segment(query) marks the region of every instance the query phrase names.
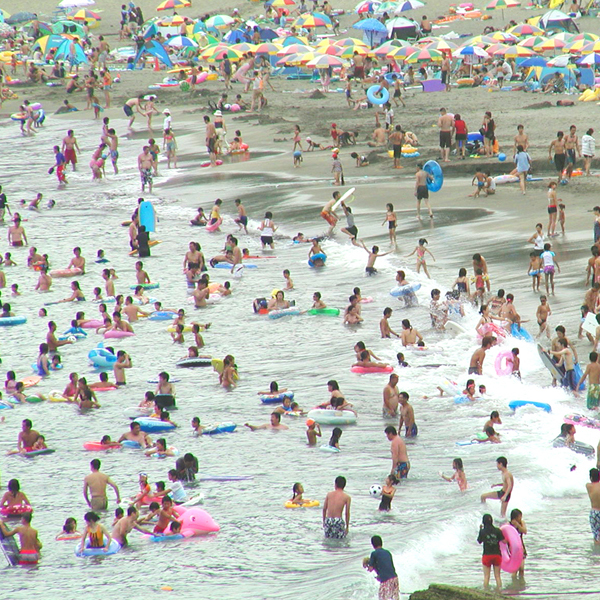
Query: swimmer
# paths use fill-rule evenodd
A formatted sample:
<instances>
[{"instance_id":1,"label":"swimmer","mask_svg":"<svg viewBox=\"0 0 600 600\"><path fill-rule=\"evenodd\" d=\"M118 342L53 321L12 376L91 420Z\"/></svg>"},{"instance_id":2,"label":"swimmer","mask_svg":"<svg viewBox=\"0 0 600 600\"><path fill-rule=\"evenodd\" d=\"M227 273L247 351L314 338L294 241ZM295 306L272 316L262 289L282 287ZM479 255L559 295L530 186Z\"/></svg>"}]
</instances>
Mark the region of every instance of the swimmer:
<instances>
[{"instance_id":1,"label":"swimmer","mask_svg":"<svg viewBox=\"0 0 600 600\"><path fill-rule=\"evenodd\" d=\"M374 266L377 258L385 256L391 253L391 251L381 254L379 254L379 246L373 246L370 252L362 241L362 248L367 252L369 256L365 270L368 275L372 275L378 273Z\"/></svg>"},{"instance_id":2,"label":"swimmer","mask_svg":"<svg viewBox=\"0 0 600 600\"><path fill-rule=\"evenodd\" d=\"M498 411L492 411L490 415L490 418L486 422L483 427L483 431L485 431L487 427L492 427L497 424L502 424L502 420L501 419Z\"/></svg>"},{"instance_id":3,"label":"swimmer","mask_svg":"<svg viewBox=\"0 0 600 600\"><path fill-rule=\"evenodd\" d=\"M243 424L247 427L252 431L263 430L267 429L270 430L288 430L289 427L281 423L281 414L274 412L271 415L270 422L257 426L251 425L248 423Z\"/></svg>"},{"instance_id":4,"label":"swimmer","mask_svg":"<svg viewBox=\"0 0 600 600\"><path fill-rule=\"evenodd\" d=\"M394 335L398 338L402 337L390 328L389 321L393 313L392 308L386 307L383 312L383 318L381 319L379 324L381 336L383 338L391 338L391 335Z\"/></svg>"},{"instance_id":5,"label":"swimmer","mask_svg":"<svg viewBox=\"0 0 600 600\"><path fill-rule=\"evenodd\" d=\"M321 310L327 308L327 305L323 302L322 297L320 292L315 292L313 295L313 303L311 309L316 310Z\"/></svg>"},{"instance_id":6,"label":"swimmer","mask_svg":"<svg viewBox=\"0 0 600 600\"><path fill-rule=\"evenodd\" d=\"M312 246L309 251L308 256L310 262L311 258L318 254L326 255L320 245L319 238L315 238L311 240ZM321 267L325 264L323 258L316 258L312 261L314 267Z\"/></svg>"},{"instance_id":7,"label":"swimmer","mask_svg":"<svg viewBox=\"0 0 600 600\"><path fill-rule=\"evenodd\" d=\"M415 248L412 253L407 256L407 258L417 253L416 269L418 274L421 268L421 266L429 279L431 278L427 269L425 254L429 253L435 262L435 256L424 246L429 242L424 238L418 239L418 244Z\"/></svg>"},{"instance_id":8,"label":"swimmer","mask_svg":"<svg viewBox=\"0 0 600 600\"><path fill-rule=\"evenodd\" d=\"M156 455L159 457L171 457L175 456L173 449L168 447L165 438L158 438L154 447L149 449L145 450L145 456L151 456Z\"/></svg>"},{"instance_id":9,"label":"swimmer","mask_svg":"<svg viewBox=\"0 0 600 600\"><path fill-rule=\"evenodd\" d=\"M84 517L86 524L79 549L79 553L82 553L86 546L86 541L89 537L89 548L103 548L104 552L108 552L112 540L112 536L104 526L98 522L101 520L97 513L90 511L85 514Z\"/></svg>"},{"instance_id":10,"label":"swimmer","mask_svg":"<svg viewBox=\"0 0 600 600\"><path fill-rule=\"evenodd\" d=\"M287 268L283 272L283 276L286 282L286 285L284 289L287 291L294 289L294 284L292 278L291 280L290 272Z\"/></svg>"},{"instance_id":11,"label":"swimmer","mask_svg":"<svg viewBox=\"0 0 600 600\"><path fill-rule=\"evenodd\" d=\"M468 372L469 374L473 374L482 375L482 370L483 364L485 357L486 352L491 348L493 344L495 339L491 336L484 336L481 343L481 347L474 352L471 357Z\"/></svg>"},{"instance_id":12,"label":"swimmer","mask_svg":"<svg viewBox=\"0 0 600 600\"><path fill-rule=\"evenodd\" d=\"M382 492L380 504L377 510L384 512L389 512L391 509L391 504L394 497L396 491L395 487L399 482L398 478L394 474L390 474L386 479L385 483L382 487Z\"/></svg>"},{"instance_id":13,"label":"swimmer","mask_svg":"<svg viewBox=\"0 0 600 600\"><path fill-rule=\"evenodd\" d=\"M369 352L365 350L360 353L360 358L353 366L368 368L372 367L379 368L385 368L389 366L387 363L373 362L371 359Z\"/></svg>"},{"instance_id":14,"label":"swimmer","mask_svg":"<svg viewBox=\"0 0 600 600\"><path fill-rule=\"evenodd\" d=\"M309 418L306 422L307 428L306 434L308 442L307 442L309 446L315 446L317 443L317 437L321 437L322 433L320 427L320 425L313 420Z\"/></svg>"},{"instance_id":15,"label":"swimmer","mask_svg":"<svg viewBox=\"0 0 600 600\"><path fill-rule=\"evenodd\" d=\"M449 477L440 472L440 476L446 481L450 482L455 481L458 485L460 491L464 491L468 489L468 485L466 477L464 470L463 462L461 458L455 458L452 463L452 467L454 471L453 475Z\"/></svg>"},{"instance_id":16,"label":"swimmer","mask_svg":"<svg viewBox=\"0 0 600 600\"><path fill-rule=\"evenodd\" d=\"M326 220L330 227L326 235L329 236L333 233L335 227L339 220L339 218L336 214L332 209L333 205L338 201L341 195L339 191L335 191L331 200L324 205L320 214L321 217Z\"/></svg>"},{"instance_id":17,"label":"swimmer","mask_svg":"<svg viewBox=\"0 0 600 600\"><path fill-rule=\"evenodd\" d=\"M406 392L400 392L398 395L398 399L400 406L400 416L398 430L401 431L403 425L405 428L405 437L415 438L418 434L418 429L416 423L415 424L414 410L413 406L409 403L409 394Z\"/></svg>"},{"instance_id":18,"label":"swimmer","mask_svg":"<svg viewBox=\"0 0 600 600\"><path fill-rule=\"evenodd\" d=\"M248 234L247 226L248 222L248 218L245 207L243 205L241 199L236 199L234 202L238 212L238 217L233 221L239 225L239 230L243 229L246 234Z\"/></svg>"},{"instance_id":19,"label":"swimmer","mask_svg":"<svg viewBox=\"0 0 600 600\"><path fill-rule=\"evenodd\" d=\"M77 529L77 522L75 518L71 517L66 519L61 532L54 538L58 541L64 539L78 539L83 535Z\"/></svg>"},{"instance_id":20,"label":"swimmer","mask_svg":"<svg viewBox=\"0 0 600 600\"><path fill-rule=\"evenodd\" d=\"M399 379L398 374L392 373L389 378L389 380L383 390L383 417L394 417L398 416L399 394L397 386Z\"/></svg>"},{"instance_id":21,"label":"swimmer","mask_svg":"<svg viewBox=\"0 0 600 600\"><path fill-rule=\"evenodd\" d=\"M487 499L499 499L501 502L501 517L504 519L514 486L514 479L507 467L507 459L504 457L498 457L496 460L496 467L502 474L502 483L492 485L491 487L501 487L501 490L497 492L489 492L481 495L481 502L485 503Z\"/></svg>"},{"instance_id":22,"label":"swimmer","mask_svg":"<svg viewBox=\"0 0 600 600\"><path fill-rule=\"evenodd\" d=\"M327 446L335 448L339 450L339 441L342 435L343 431L339 427L335 427L332 432L331 438L330 439Z\"/></svg>"},{"instance_id":23,"label":"swimmer","mask_svg":"<svg viewBox=\"0 0 600 600\"><path fill-rule=\"evenodd\" d=\"M403 330L401 334L402 345L405 346L414 345L418 342L422 342L423 338L418 330L414 329L408 319L403 319L401 323Z\"/></svg>"}]
</instances>

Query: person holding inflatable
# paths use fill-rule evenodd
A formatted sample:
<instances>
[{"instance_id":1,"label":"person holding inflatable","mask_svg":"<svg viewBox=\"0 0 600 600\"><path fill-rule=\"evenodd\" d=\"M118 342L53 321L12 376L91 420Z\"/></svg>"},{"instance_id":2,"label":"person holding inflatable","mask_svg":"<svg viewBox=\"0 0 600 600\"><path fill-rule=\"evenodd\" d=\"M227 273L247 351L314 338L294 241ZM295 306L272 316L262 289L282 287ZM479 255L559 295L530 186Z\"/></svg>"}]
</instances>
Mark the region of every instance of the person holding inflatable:
<instances>
[{"instance_id":1,"label":"person holding inflatable","mask_svg":"<svg viewBox=\"0 0 600 600\"><path fill-rule=\"evenodd\" d=\"M497 589L499 593L502 588L501 574L500 567L502 560L499 543L506 541L503 532L498 528L493 525L493 517L489 514L485 514L482 519L482 523L477 540L479 544L483 544L483 553L482 560L484 576L483 586L485 590L489 590L489 584L492 567L493 568Z\"/></svg>"}]
</instances>

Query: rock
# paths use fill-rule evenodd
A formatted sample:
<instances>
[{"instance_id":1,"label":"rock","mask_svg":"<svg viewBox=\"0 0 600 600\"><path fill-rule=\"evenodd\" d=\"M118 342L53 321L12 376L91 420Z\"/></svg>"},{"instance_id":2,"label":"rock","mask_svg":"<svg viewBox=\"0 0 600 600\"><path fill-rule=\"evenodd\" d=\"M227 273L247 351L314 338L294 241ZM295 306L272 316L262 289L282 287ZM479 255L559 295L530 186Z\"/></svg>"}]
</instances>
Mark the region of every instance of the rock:
<instances>
[{"instance_id":1,"label":"rock","mask_svg":"<svg viewBox=\"0 0 600 600\"><path fill-rule=\"evenodd\" d=\"M500 594L482 591L464 587L452 586L437 584L431 584L427 590L422 590L412 593L409 600L496 600L505 597Z\"/></svg>"},{"instance_id":2,"label":"rock","mask_svg":"<svg viewBox=\"0 0 600 600\"><path fill-rule=\"evenodd\" d=\"M308 98L313 99L323 99L326 97L322 92L318 90L314 90L308 97Z\"/></svg>"},{"instance_id":3,"label":"rock","mask_svg":"<svg viewBox=\"0 0 600 600\"><path fill-rule=\"evenodd\" d=\"M523 108L528 109L540 109L545 108L552 107L552 103L548 101L544 101L546 102L542 102L533 104L523 107Z\"/></svg>"}]
</instances>

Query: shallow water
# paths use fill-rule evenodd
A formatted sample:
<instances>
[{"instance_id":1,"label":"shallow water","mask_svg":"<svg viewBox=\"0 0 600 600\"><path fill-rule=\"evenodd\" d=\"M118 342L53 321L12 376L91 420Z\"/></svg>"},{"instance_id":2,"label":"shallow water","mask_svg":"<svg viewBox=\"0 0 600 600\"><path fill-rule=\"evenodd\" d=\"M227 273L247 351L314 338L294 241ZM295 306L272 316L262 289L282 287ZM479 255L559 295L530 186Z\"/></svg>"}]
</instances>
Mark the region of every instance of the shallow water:
<instances>
[{"instance_id":1,"label":"shallow water","mask_svg":"<svg viewBox=\"0 0 600 600\"><path fill-rule=\"evenodd\" d=\"M208 208L215 196L225 199L225 214L233 214L233 198L242 197L250 212L253 230L262 212L273 207L281 236L324 233L317 211L332 189L320 182L269 177L269 162L257 160L254 172L182 175L171 187L157 185L154 203L160 220L157 238L163 241L144 262L151 277L162 285L152 294L171 307L183 306L193 319L214 323L204 338L212 356L234 355L242 376L238 389L226 393L211 369L176 370L175 363L192 343L174 347L163 323L145 322L134 325L137 335L113 346L127 350L134 360L126 389L99 394L102 409L81 416L73 406L48 403L1 411L0 449L14 448L21 420L30 417L57 453L31 460L0 455L2 484L16 476L36 509L34 522L45 548L38 568L4 570L2 582L10 598L99 596L99 585L109 585L110 595L128 597L133 589L148 595L167 584L182 598L375 599L377 582L359 567L361 559L370 552L370 535L381 534L386 547L393 551L403 594L435 582L480 586L480 547L474 542L483 510L499 516L499 502L482 507L478 496L499 480L494 458L504 454L517 481L510 508L520 507L529 526L527 580L530 592L598 591L596 572L600 557L593 553L584 485L591 462L568 451L549 448L566 412L581 412L582 401L543 386L550 381L533 344L513 340L501 349L519 346L525 384L497 377L492 366L498 349L490 350L480 382L488 386L488 398L468 406L432 396L444 376L465 383L469 356L477 343L474 335L446 336L432 332L426 308L431 288L447 289L458 271L478 249L489 257L494 281L523 298L530 293L523 275L513 264L527 256L526 244L514 244L515 230L497 207L475 208L470 203L437 211L434 223L415 221L408 178L399 185L409 199L398 201L400 254L378 259L379 275L365 279L366 252L350 245L342 234L322 244L328 255L327 267L317 272L306 265L308 247L278 238L275 259L255 261L260 267L233 281L234 295L199 312L186 303L187 290L180 268L189 240L199 240L208 258L221 249L225 233L237 229L228 217L218 235L188 226L198 204ZM125 497L136 493L138 471L148 472L152 481L163 480L174 459L146 458L132 449L103 455L82 451L82 443L109 433L115 438L129 427L122 410L138 403L160 369L177 378L178 410L171 416L181 427L166 436L169 444L199 457L201 474L253 475L253 481L202 484L206 509L222 527L219 535L161 545L148 543L136 533L130 536L131 547L112 557L84 560L74 557L74 543L53 541L66 517L75 516L82 528L85 506L81 491L89 460L98 457ZM68 265L73 245L81 245L89 270L80 280L86 294L101 283L101 266L92 261L101 246L119 275L118 293L134 282L134 260L127 256L127 230L119 225L129 217L140 191L134 159L138 146L122 141L121 175L99 185L90 183L85 160L67 190L55 191L55 179L45 174L52 161L51 146L61 138L67 122L52 118L35 140L17 138L13 157L0 155L3 184L13 207L19 195L29 198L38 190L59 203L55 209L35 214L25 210L27 236L40 252L48 252L55 269ZM387 375L352 375L353 346L360 338L384 360L393 362L400 343L378 338L378 322L385 305L395 309L392 327L400 331L400 319L407 318L424 334L431 353L404 352L411 368L400 371L400 388L410 392L420 433L407 444L412 465L409 479L400 485L390 514L380 514L367 489L383 481L390 468L389 445L382 429L391 422L381 418L381 394ZM290 432L249 432L242 424L267 422L271 408L261 405L256 394L273 380L295 391L298 403L307 410L328 398L326 382L333 377L359 412L358 425L344 427L340 454L333 455L306 447L304 419L287 419ZM16 314L29 317L25 326L0 329L3 367L27 376L46 332L46 320L36 316L41 303L67 297L69 280L56 279L51 294L33 294L36 275L22 268L6 269L7 284L18 283L23 295L10 301ZM313 291L321 291L326 304L343 308L355 285L376 301L363 306L364 325L351 329L342 327L340 317L301 316L272 320L252 314L251 301L282 285L282 269L290 268L296 289L287 296L308 309ZM353 503L350 539L337 543L323 540L320 509L284 510L294 482L303 482L306 498L323 499L338 474L346 475ZM63 389L72 370L94 381L98 375L87 365L87 353L101 338L92 333L62 353L65 369L38 386L39 390ZM388 250L387 231L379 225L384 215L356 202L355 214L361 237ZM503 445L454 446L480 429L491 409L501 410ZM397 267L405 268L410 281L421 283L420 306L406 310L389 293ZM429 262L433 279L413 273L413 259L402 259L424 235L439 262ZM203 423L233 421L239 425L235 434L192 438L188 421L198 414ZM470 489L464 494L439 478L438 471L449 473L453 457L463 457ZM49 315L64 331L78 309L95 316L96 304L49 306ZM512 415L506 406L511 399L537 399L553 404L552 414L525 408ZM76 123L80 143L89 157L100 128L96 123ZM557 304L571 332L577 323L572 296L564 295ZM239 235L240 245L260 254L256 230L250 236ZM600 432L579 428L577 439L596 445ZM575 251L567 255L563 286L571 282L568 265L582 256ZM27 250L10 249L16 262L23 265ZM470 310L464 322L471 331L478 317ZM227 271L211 270L213 280L226 281ZM182 155L192 150L184 138L180 141ZM379 193L376 185L364 188L371 196ZM521 312L532 313L528 296ZM332 427L323 426L326 442Z\"/></svg>"}]
</instances>

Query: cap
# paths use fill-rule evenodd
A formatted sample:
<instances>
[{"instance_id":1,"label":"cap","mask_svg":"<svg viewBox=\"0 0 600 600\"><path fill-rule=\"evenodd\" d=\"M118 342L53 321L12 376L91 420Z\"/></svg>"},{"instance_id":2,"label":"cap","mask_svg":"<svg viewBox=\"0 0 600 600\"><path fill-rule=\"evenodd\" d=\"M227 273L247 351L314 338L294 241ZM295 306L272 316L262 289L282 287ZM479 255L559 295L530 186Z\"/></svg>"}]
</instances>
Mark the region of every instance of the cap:
<instances>
[{"instance_id":1,"label":"cap","mask_svg":"<svg viewBox=\"0 0 600 600\"><path fill-rule=\"evenodd\" d=\"M217 110L214 112L214 116L222 116L222 112L221 110Z\"/></svg>"},{"instance_id":2,"label":"cap","mask_svg":"<svg viewBox=\"0 0 600 600\"><path fill-rule=\"evenodd\" d=\"M309 137L306 137L306 141L309 142L313 140Z\"/></svg>"},{"instance_id":3,"label":"cap","mask_svg":"<svg viewBox=\"0 0 600 600\"><path fill-rule=\"evenodd\" d=\"M140 472L139 475L139 477L143 477L148 478L148 475L146 473L142 472Z\"/></svg>"},{"instance_id":4,"label":"cap","mask_svg":"<svg viewBox=\"0 0 600 600\"><path fill-rule=\"evenodd\" d=\"M170 110L167 108L166 107L163 111L163 114L170 114Z\"/></svg>"},{"instance_id":5,"label":"cap","mask_svg":"<svg viewBox=\"0 0 600 600\"><path fill-rule=\"evenodd\" d=\"M306 424L306 425L310 427L311 426L315 424L315 421L312 419L307 419Z\"/></svg>"},{"instance_id":6,"label":"cap","mask_svg":"<svg viewBox=\"0 0 600 600\"><path fill-rule=\"evenodd\" d=\"M336 127L336 123L332 123L331 126L332 127Z\"/></svg>"}]
</instances>

